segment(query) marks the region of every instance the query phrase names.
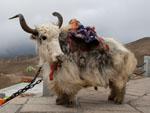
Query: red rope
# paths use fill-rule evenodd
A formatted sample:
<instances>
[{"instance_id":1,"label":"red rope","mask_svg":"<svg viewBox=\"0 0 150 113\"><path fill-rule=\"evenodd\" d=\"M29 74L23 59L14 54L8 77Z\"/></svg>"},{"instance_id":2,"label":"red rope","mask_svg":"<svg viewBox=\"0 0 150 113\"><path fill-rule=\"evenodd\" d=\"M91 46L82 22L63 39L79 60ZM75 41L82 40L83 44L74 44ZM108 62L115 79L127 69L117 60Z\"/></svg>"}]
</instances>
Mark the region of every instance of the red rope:
<instances>
[{"instance_id":1,"label":"red rope","mask_svg":"<svg viewBox=\"0 0 150 113\"><path fill-rule=\"evenodd\" d=\"M50 72L49 79L52 80L53 80L53 76L55 68L55 66L56 65L52 64L50 66Z\"/></svg>"},{"instance_id":2,"label":"red rope","mask_svg":"<svg viewBox=\"0 0 150 113\"><path fill-rule=\"evenodd\" d=\"M53 80L54 76L54 71L57 71L59 67L60 69L61 65L60 63L54 63L50 65L50 70L49 79L52 80Z\"/></svg>"}]
</instances>

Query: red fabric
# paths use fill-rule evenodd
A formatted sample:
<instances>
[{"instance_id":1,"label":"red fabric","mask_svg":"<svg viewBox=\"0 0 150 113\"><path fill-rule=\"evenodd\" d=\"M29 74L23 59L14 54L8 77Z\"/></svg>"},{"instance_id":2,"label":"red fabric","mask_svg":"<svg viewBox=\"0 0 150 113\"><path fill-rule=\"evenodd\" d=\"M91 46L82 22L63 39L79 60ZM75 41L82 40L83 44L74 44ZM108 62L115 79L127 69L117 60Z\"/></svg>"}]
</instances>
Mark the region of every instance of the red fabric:
<instances>
[{"instance_id":1,"label":"red fabric","mask_svg":"<svg viewBox=\"0 0 150 113\"><path fill-rule=\"evenodd\" d=\"M53 80L53 76L55 68L55 66L56 65L52 64L50 66L50 72L49 79L52 80Z\"/></svg>"},{"instance_id":2,"label":"red fabric","mask_svg":"<svg viewBox=\"0 0 150 113\"><path fill-rule=\"evenodd\" d=\"M50 65L50 70L49 79L52 80L53 80L54 76L54 71L57 71L59 67L60 69L61 66L62 65L58 63L54 63Z\"/></svg>"},{"instance_id":3,"label":"red fabric","mask_svg":"<svg viewBox=\"0 0 150 113\"><path fill-rule=\"evenodd\" d=\"M109 46L105 43L103 38L102 37L98 37L98 39L101 45L102 43L104 47L104 48L109 51Z\"/></svg>"},{"instance_id":4,"label":"red fabric","mask_svg":"<svg viewBox=\"0 0 150 113\"><path fill-rule=\"evenodd\" d=\"M98 37L98 41L101 43L103 43L104 39L102 37Z\"/></svg>"},{"instance_id":5,"label":"red fabric","mask_svg":"<svg viewBox=\"0 0 150 113\"><path fill-rule=\"evenodd\" d=\"M72 41L69 37L68 35L67 39L68 45L69 43L69 47L72 51Z\"/></svg>"},{"instance_id":6,"label":"red fabric","mask_svg":"<svg viewBox=\"0 0 150 113\"><path fill-rule=\"evenodd\" d=\"M105 45L107 50L109 50L109 46L107 44Z\"/></svg>"},{"instance_id":7,"label":"red fabric","mask_svg":"<svg viewBox=\"0 0 150 113\"><path fill-rule=\"evenodd\" d=\"M103 38L102 37L98 37L99 44L103 44L103 47L107 50L109 51L109 46L105 43ZM72 43L72 41L69 37L68 35L68 40L67 41L69 45L69 47L72 51L73 46ZM85 48L81 48L81 51L85 52L83 51L89 51L89 49ZM99 46L98 44L97 48Z\"/></svg>"}]
</instances>

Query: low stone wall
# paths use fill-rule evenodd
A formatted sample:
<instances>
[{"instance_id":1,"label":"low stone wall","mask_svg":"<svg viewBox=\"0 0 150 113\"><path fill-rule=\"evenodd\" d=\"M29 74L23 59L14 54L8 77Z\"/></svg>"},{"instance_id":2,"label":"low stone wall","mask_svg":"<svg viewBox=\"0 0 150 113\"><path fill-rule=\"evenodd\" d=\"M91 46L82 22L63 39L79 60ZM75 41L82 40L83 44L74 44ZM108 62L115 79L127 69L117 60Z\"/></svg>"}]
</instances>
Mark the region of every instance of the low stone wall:
<instances>
[{"instance_id":1,"label":"low stone wall","mask_svg":"<svg viewBox=\"0 0 150 113\"><path fill-rule=\"evenodd\" d=\"M145 76L150 77L150 56L144 56L144 64L145 62L144 69L145 73L144 74Z\"/></svg>"}]
</instances>

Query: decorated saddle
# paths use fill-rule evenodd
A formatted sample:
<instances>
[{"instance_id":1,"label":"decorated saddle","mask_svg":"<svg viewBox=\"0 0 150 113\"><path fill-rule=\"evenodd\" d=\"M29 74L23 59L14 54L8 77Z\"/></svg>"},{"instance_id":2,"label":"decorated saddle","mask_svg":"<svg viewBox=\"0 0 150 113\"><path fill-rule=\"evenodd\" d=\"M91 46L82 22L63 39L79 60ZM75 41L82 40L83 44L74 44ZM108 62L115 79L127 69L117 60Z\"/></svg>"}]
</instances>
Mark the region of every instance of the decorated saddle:
<instances>
[{"instance_id":1,"label":"decorated saddle","mask_svg":"<svg viewBox=\"0 0 150 113\"><path fill-rule=\"evenodd\" d=\"M70 47L71 52L73 52L80 49L82 51L89 51L94 49L98 47L100 47L106 50L106 49L108 50L109 48L104 42L102 38L98 37L94 27L85 27L82 25L81 24L77 30L70 30L68 31L67 42L69 45L69 49Z\"/></svg>"},{"instance_id":2,"label":"decorated saddle","mask_svg":"<svg viewBox=\"0 0 150 113\"><path fill-rule=\"evenodd\" d=\"M99 45L99 42L96 38L96 33L94 29L94 28L89 27L85 27L82 25L80 25L78 29L75 31L69 30L68 35L68 40L74 41L78 44L80 44L82 48L89 49L93 47L95 47ZM71 44L70 46L72 46Z\"/></svg>"}]
</instances>

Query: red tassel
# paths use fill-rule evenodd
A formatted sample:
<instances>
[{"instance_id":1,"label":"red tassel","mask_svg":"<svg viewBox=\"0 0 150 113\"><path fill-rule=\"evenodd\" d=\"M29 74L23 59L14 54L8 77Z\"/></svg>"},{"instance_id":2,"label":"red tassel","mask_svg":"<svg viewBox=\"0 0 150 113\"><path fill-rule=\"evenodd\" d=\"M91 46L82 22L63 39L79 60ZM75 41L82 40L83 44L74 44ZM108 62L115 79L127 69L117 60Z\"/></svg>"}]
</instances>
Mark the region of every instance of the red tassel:
<instances>
[{"instance_id":1,"label":"red tassel","mask_svg":"<svg viewBox=\"0 0 150 113\"><path fill-rule=\"evenodd\" d=\"M53 80L54 68L55 68L54 64L51 64L50 67L50 75L49 76L50 80Z\"/></svg>"},{"instance_id":2,"label":"red tassel","mask_svg":"<svg viewBox=\"0 0 150 113\"><path fill-rule=\"evenodd\" d=\"M109 51L109 46L106 44L105 46L108 51Z\"/></svg>"}]
</instances>

